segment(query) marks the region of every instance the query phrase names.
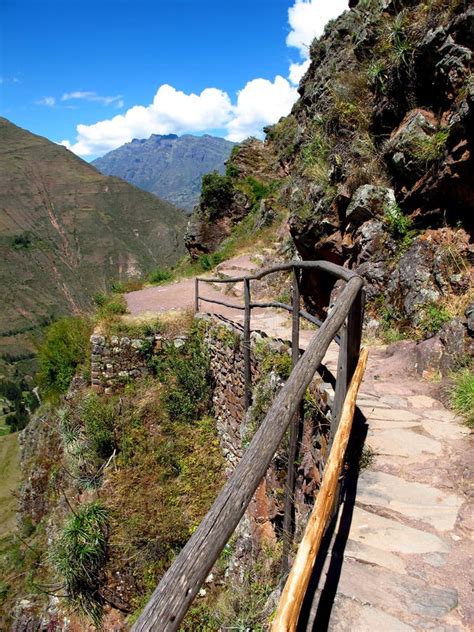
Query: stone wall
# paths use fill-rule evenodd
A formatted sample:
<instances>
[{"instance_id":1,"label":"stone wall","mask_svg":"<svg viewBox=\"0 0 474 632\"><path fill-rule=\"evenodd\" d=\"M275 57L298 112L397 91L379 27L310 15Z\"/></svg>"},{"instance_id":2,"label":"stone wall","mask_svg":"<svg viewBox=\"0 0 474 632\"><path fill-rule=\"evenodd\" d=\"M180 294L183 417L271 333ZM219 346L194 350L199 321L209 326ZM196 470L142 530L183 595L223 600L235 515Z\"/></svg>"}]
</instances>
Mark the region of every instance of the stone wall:
<instances>
[{"instance_id":1,"label":"stone wall","mask_svg":"<svg viewBox=\"0 0 474 632\"><path fill-rule=\"evenodd\" d=\"M218 317L205 315L199 316L204 332L204 341L210 357L210 368L213 381L213 398L214 414L221 443L222 452L232 470L241 458L246 436L248 423L246 419L245 402L244 361L242 339L242 329L229 321ZM282 341L270 339L262 333L252 331L251 338L251 367L252 385L257 384L262 374L262 369L258 351L258 346L265 340L266 347L277 353L284 353L291 354L291 349L289 344Z\"/></svg>"},{"instance_id":2,"label":"stone wall","mask_svg":"<svg viewBox=\"0 0 474 632\"><path fill-rule=\"evenodd\" d=\"M121 388L129 381L152 373L150 366L150 359L153 354L159 353L165 343L171 342L177 347L182 346L187 336L177 336L169 338L157 333L149 336L132 337L124 335L106 335L95 331L90 339L91 345L91 386L96 392L108 394L112 394Z\"/></svg>"}]
</instances>

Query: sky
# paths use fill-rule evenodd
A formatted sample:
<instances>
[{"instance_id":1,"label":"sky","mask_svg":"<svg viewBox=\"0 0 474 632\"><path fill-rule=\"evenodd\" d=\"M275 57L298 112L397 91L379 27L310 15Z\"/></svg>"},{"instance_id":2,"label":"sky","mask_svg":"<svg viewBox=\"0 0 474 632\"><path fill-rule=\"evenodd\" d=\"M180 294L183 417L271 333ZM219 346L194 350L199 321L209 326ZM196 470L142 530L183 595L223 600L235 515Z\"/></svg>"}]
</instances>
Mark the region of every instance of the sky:
<instances>
[{"instance_id":1,"label":"sky","mask_svg":"<svg viewBox=\"0 0 474 632\"><path fill-rule=\"evenodd\" d=\"M261 137L263 127L288 114L297 97L297 85L308 64L308 47L314 37L321 35L327 22L347 9L348 0L0 0L0 114L20 126L64 145L88 161L136 138L147 138L153 133L211 133L238 142L251 135Z\"/></svg>"}]
</instances>

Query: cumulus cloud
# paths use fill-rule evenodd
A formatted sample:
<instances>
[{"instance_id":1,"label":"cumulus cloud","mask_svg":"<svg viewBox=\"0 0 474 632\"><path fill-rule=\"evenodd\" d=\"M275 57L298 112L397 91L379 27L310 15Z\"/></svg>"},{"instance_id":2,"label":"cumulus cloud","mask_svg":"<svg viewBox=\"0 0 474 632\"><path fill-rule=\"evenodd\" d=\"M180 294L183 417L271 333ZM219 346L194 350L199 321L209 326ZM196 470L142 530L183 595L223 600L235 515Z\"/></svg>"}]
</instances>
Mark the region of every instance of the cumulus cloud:
<instances>
[{"instance_id":1,"label":"cumulus cloud","mask_svg":"<svg viewBox=\"0 0 474 632\"><path fill-rule=\"evenodd\" d=\"M249 81L243 89L238 93L237 104L233 109L233 117L229 122L227 139L234 141L240 141L249 136L261 136L261 130L266 125L274 123L289 112L298 95L296 89L283 77L277 76L273 82L260 78Z\"/></svg>"},{"instance_id":2,"label":"cumulus cloud","mask_svg":"<svg viewBox=\"0 0 474 632\"><path fill-rule=\"evenodd\" d=\"M135 138L147 137L154 133L158 134L196 132L225 127L232 115L232 106L228 94L215 88L207 88L199 94L186 94L165 83L158 89L151 104L147 106L137 105L127 110L125 114L116 116L111 119L100 121L92 125L77 125L77 142L68 146L71 150L83 156L99 154L112 149ZM60 144L67 145L64 141Z\"/></svg>"},{"instance_id":3,"label":"cumulus cloud","mask_svg":"<svg viewBox=\"0 0 474 632\"><path fill-rule=\"evenodd\" d=\"M118 107L123 107L124 104L122 95L108 96L99 96L96 92L88 91L73 91L75 92L64 93L61 98L61 101L82 100L101 103L106 106L114 104Z\"/></svg>"},{"instance_id":4,"label":"cumulus cloud","mask_svg":"<svg viewBox=\"0 0 474 632\"><path fill-rule=\"evenodd\" d=\"M301 57L307 58L310 44L314 38L322 35L325 26L330 20L339 16L342 12L348 8L348 0L296 0L295 4L288 9L288 19L291 29L286 38L286 44L290 47L294 47L299 49Z\"/></svg>"},{"instance_id":5,"label":"cumulus cloud","mask_svg":"<svg viewBox=\"0 0 474 632\"><path fill-rule=\"evenodd\" d=\"M137 137L142 138L155 134L216 131L226 129L226 137L233 141L240 141L249 136L262 137L262 127L276 122L289 113L298 96L296 87L309 66L308 50L313 38L321 35L327 22L341 14L348 6L348 0L296 0L287 12L290 29L286 41L288 47L297 47L303 60L290 65L287 79L279 75L272 80L259 78L249 81L237 94L236 103L232 103L229 94L216 88L206 88L199 94L187 94L167 84L161 85L149 105L135 105L124 113L91 125L78 124L76 142L72 143L66 140L60 143L84 157L103 154ZM61 101L83 99L123 108L123 99L121 95L103 97L94 92L77 91L63 94Z\"/></svg>"},{"instance_id":6,"label":"cumulus cloud","mask_svg":"<svg viewBox=\"0 0 474 632\"><path fill-rule=\"evenodd\" d=\"M293 63L290 65L288 78L293 85L298 85L304 75L308 69L310 64L310 60L306 60L301 63Z\"/></svg>"},{"instance_id":7,"label":"cumulus cloud","mask_svg":"<svg viewBox=\"0 0 474 632\"><path fill-rule=\"evenodd\" d=\"M46 96L41 99L35 102L36 104L45 106L50 107L54 107L56 103L56 101L55 97L51 96Z\"/></svg>"}]
</instances>

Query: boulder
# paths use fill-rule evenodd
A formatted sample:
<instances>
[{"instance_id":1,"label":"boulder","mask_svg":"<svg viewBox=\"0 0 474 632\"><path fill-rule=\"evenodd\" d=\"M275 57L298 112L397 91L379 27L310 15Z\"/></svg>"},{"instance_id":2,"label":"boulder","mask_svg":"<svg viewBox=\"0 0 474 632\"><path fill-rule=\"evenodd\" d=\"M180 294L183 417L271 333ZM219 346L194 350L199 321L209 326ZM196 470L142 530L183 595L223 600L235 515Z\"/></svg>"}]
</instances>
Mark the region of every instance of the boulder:
<instances>
[{"instance_id":1,"label":"boulder","mask_svg":"<svg viewBox=\"0 0 474 632\"><path fill-rule=\"evenodd\" d=\"M474 303L470 303L470 305L466 308L465 312L466 322L467 331L469 335L469 336L474 337Z\"/></svg>"},{"instance_id":2,"label":"boulder","mask_svg":"<svg viewBox=\"0 0 474 632\"><path fill-rule=\"evenodd\" d=\"M394 192L391 188L370 185L366 184L359 187L354 194L351 201L348 206L345 215L346 223L352 227L356 227L373 218L383 215L384 209L396 203Z\"/></svg>"}]
</instances>

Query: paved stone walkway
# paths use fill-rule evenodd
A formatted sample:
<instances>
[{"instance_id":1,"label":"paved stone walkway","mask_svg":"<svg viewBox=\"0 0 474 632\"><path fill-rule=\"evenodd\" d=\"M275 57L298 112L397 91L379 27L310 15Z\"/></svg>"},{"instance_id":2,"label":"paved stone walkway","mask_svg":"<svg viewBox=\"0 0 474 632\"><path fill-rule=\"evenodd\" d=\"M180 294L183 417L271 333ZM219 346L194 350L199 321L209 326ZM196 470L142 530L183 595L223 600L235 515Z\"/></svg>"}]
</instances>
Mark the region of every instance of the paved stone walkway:
<instances>
[{"instance_id":1,"label":"paved stone walkway","mask_svg":"<svg viewBox=\"0 0 474 632\"><path fill-rule=\"evenodd\" d=\"M306 630L328 629L335 632L366 631L401 632L415 630L433 630L437 632L474 630L474 602L472 598L472 565L474 517L471 493L473 477L472 438L461 420L443 406L434 396L436 385L424 382L414 376L410 345L401 344L388 351L382 348L371 348L367 372L358 399L358 407L365 417L367 429L366 448L373 457L373 463L360 473L355 489L351 490L339 513L338 523L325 566L320 576L314 601Z\"/></svg>"},{"instance_id":2,"label":"paved stone walkway","mask_svg":"<svg viewBox=\"0 0 474 632\"><path fill-rule=\"evenodd\" d=\"M474 523L473 503L469 502L473 481L472 437L462 423L436 399L437 386L420 380L414 373L414 362L410 343L400 343L388 350L379 347L371 348L368 367L358 400L358 406L366 421L366 453L373 455L373 462L359 475L342 506L325 565L320 574L306 629L339 632L403 632L423 630L438 632L454 632L474 629L474 603L471 584ZM193 281L128 294L127 300L132 313L193 306ZM287 316L280 313L256 310L252 318L252 328L262 330L272 337L291 339ZM220 273L229 276L245 274L255 266L249 257L240 257L220 265ZM332 344L324 362L335 373L338 349ZM234 310L213 306L212 311L240 321ZM314 332L303 330L301 343L304 348ZM206 289L207 295L221 296L222 287ZM242 295L236 287L231 294L238 303Z\"/></svg>"}]
</instances>

